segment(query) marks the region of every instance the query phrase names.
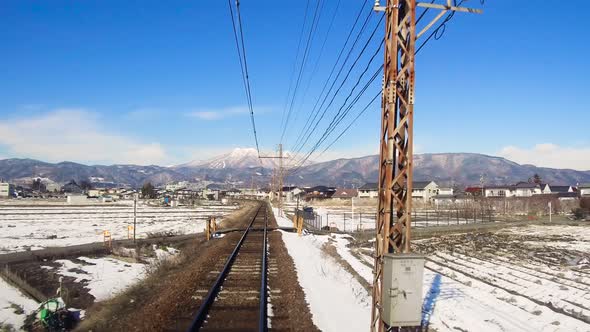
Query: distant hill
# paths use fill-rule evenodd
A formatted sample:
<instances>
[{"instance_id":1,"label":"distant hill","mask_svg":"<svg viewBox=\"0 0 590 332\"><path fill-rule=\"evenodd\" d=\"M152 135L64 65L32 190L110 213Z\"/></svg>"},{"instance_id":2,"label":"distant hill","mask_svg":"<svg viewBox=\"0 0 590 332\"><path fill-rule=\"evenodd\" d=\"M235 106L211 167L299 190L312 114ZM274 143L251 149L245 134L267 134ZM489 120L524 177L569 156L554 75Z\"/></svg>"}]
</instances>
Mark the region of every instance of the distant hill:
<instances>
[{"instance_id":1,"label":"distant hill","mask_svg":"<svg viewBox=\"0 0 590 332\"><path fill-rule=\"evenodd\" d=\"M485 173L485 183L490 184L507 184L527 180L535 174L539 174L544 182L556 184L564 184L573 185L577 183L590 182L590 171L579 171L568 169L557 169L538 167L531 165L521 165L504 158L472 153L441 153L437 154L419 154L414 156L414 180L433 180L445 184L456 183L464 185L474 185L479 184L481 175ZM378 178L378 155L349 159L339 159L315 164L303 167L295 174L287 178L289 182L306 184L323 183L341 186L360 185L369 182L376 182Z\"/></svg>"},{"instance_id":2,"label":"distant hill","mask_svg":"<svg viewBox=\"0 0 590 332\"><path fill-rule=\"evenodd\" d=\"M106 166L100 165L89 166L71 162L63 162L54 164L30 159L6 159L0 161L0 178L13 182L24 182L33 177L40 177L47 178L55 182L64 183L73 179L77 181L86 180L92 177L98 178L102 178L104 182L111 182L119 185L136 187L141 185L145 182L149 182L161 184L173 181L184 180L186 176L167 167L155 166L119 165Z\"/></svg>"},{"instance_id":3,"label":"distant hill","mask_svg":"<svg viewBox=\"0 0 590 332\"><path fill-rule=\"evenodd\" d=\"M10 159L0 160L0 178L10 181L19 181L24 182L33 177L43 177L59 183L64 183L72 179L77 181L92 178L100 178L104 181L128 186L137 187L148 181L156 185L162 185L173 181L190 180L202 180L246 186L253 180L257 186L268 186L273 173L271 161L260 163L255 149L237 149L231 152L203 162L192 162L171 167L126 165L113 165L109 166L97 165L89 166L72 162L50 163L29 159ZM526 180L535 174L539 174L545 183L574 185L577 183L590 182L590 171L544 168L531 165L521 165L503 158L473 153L441 153L437 154L419 154L414 157L415 171L414 176L415 180L434 180L442 184L456 183L463 185L478 185L481 174L485 174L486 184L508 184ZM368 156L360 158L340 159L303 166L295 173L287 177L284 184L311 185L323 184L334 186L359 186L367 182L376 182L378 177L378 156Z\"/></svg>"}]
</instances>

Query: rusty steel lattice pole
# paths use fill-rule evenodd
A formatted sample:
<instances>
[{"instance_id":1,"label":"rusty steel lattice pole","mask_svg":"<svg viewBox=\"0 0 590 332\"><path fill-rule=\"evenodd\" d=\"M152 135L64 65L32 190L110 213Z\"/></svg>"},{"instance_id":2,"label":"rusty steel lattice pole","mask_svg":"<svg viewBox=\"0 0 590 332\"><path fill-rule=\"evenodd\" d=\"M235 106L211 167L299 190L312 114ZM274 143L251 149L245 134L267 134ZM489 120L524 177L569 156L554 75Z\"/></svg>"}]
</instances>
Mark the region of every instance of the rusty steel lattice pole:
<instances>
[{"instance_id":1,"label":"rusty steel lattice pole","mask_svg":"<svg viewBox=\"0 0 590 332\"><path fill-rule=\"evenodd\" d=\"M374 278L372 295L373 299L371 327L371 331L382 331L387 329L382 320L383 257L385 253L410 251L411 206L412 178L413 136L414 80L415 39L416 33L415 0L386 0L385 13L386 18L385 29L385 47L380 147L379 182L378 186L379 194L378 215L376 223L377 240L375 250Z\"/></svg>"},{"instance_id":2,"label":"rusty steel lattice pole","mask_svg":"<svg viewBox=\"0 0 590 332\"><path fill-rule=\"evenodd\" d=\"M383 331L389 328L382 320L383 312L382 301L384 276L383 271L384 255L390 253L409 253L411 239L413 160L413 131L416 39L420 37L447 13L456 12L481 13L481 10L455 6L450 0L446 0L446 4L418 3L414 0L387 0L383 8L377 0L374 7L375 11L384 11L386 16L385 31L384 72L382 91L382 111L380 140L379 189L379 199L376 229L374 275L372 295L373 299L371 323L371 331ZM416 6L441 11L417 33L416 27ZM449 21L449 16L444 21Z\"/></svg>"}]
</instances>

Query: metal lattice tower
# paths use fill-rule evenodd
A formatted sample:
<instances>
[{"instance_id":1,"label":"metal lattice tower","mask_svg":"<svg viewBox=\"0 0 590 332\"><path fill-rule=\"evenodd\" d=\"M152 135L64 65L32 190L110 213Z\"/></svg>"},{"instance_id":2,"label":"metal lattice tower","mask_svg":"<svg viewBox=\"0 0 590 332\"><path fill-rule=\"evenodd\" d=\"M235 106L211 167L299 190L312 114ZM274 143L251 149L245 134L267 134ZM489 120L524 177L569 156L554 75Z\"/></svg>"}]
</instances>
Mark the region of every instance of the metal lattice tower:
<instances>
[{"instance_id":1,"label":"metal lattice tower","mask_svg":"<svg viewBox=\"0 0 590 332\"><path fill-rule=\"evenodd\" d=\"M414 0L386 0L386 4L383 8L376 0L374 10L385 12L385 40L384 73L382 91L382 109L380 138L379 191L378 216L376 223L376 232L373 288L372 293L373 301L371 323L371 331L383 331L389 328L382 320L383 258L385 253L410 253L413 167L413 131L415 76L415 54L416 40L430 28L447 12L458 11L480 13L481 11L451 5L451 0L447 0L445 5L430 3L418 3ZM440 13L417 34L416 29L416 5L427 8L440 9Z\"/></svg>"}]
</instances>

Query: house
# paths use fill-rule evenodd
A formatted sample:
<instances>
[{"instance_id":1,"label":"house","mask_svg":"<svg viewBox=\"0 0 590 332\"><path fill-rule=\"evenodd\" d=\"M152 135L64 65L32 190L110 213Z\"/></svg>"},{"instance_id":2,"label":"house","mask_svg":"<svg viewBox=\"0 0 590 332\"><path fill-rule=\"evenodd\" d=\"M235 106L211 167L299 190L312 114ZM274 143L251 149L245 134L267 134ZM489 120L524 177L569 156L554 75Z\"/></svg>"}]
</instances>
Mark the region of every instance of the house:
<instances>
[{"instance_id":1,"label":"house","mask_svg":"<svg viewBox=\"0 0 590 332\"><path fill-rule=\"evenodd\" d=\"M362 186L358 188L358 197L361 198L377 198L378 196L378 184L376 183L367 183Z\"/></svg>"},{"instance_id":2,"label":"house","mask_svg":"<svg viewBox=\"0 0 590 332\"><path fill-rule=\"evenodd\" d=\"M490 186L484 187L485 198L486 197L512 197L516 196L516 190L515 186L511 185L502 185L498 186Z\"/></svg>"},{"instance_id":3,"label":"house","mask_svg":"<svg viewBox=\"0 0 590 332\"><path fill-rule=\"evenodd\" d=\"M316 200L321 200L325 199L330 198L332 197L336 190L336 189L332 187L323 186L319 185L321 186L317 186L307 189L306 192L305 198L307 201Z\"/></svg>"},{"instance_id":4,"label":"house","mask_svg":"<svg viewBox=\"0 0 590 332\"><path fill-rule=\"evenodd\" d=\"M464 190L467 195L474 196L482 196L482 193L483 191L481 187L468 187Z\"/></svg>"},{"instance_id":5,"label":"house","mask_svg":"<svg viewBox=\"0 0 590 332\"><path fill-rule=\"evenodd\" d=\"M585 183L587 184L582 184L578 186L578 189L580 196L585 197L590 197L590 183Z\"/></svg>"},{"instance_id":6,"label":"house","mask_svg":"<svg viewBox=\"0 0 590 332\"><path fill-rule=\"evenodd\" d=\"M438 194L441 195L453 195L454 193L454 189L451 187L439 187L438 190Z\"/></svg>"},{"instance_id":7,"label":"house","mask_svg":"<svg viewBox=\"0 0 590 332\"><path fill-rule=\"evenodd\" d=\"M570 186L565 185L556 186L558 185L553 185L545 184L542 188L542 194L569 193L574 193L574 189Z\"/></svg>"},{"instance_id":8,"label":"house","mask_svg":"<svg viewBox=\"0 0 590 332\"><path fill-rule=\"evenodd\" d=\"M62 186L62 191L65 193L77 194L81 194L83 193L83 189L74 181L73 180Z\"/></svg>"},{"instance_id":9,"label":"house","mask_svg":"<svg viewBox=\"0 0 590 332\"><path fill-rule=\"evenodd\" d=\"M426 202L431 201L431 198L439 194L439 188L437 184L433 181L414 181L412 188L412 198L422 200Z\"/></svg>"},{"instance_id":10,"label":"house","mask_svg":"<svg viewBox=\"0 0 590 332\"><path fill-rule=\"evenodd\" d=\"M332 196L331 198L335 200L349 200L349 201L358 196L358 192L357 189L339 188L338 188Z\"/></svg>"},{"instance_id":11,"label":"house","mask_svg":"<svg viewBox=\"0 0 590 332\"><path fill-rule=\"evenodd\" d=\"M540 194L541 192L541 188L539 184L535 183L523 182L519 182L514 186L515 188L515 196L518 197L530 197L536 194Z\"/></svg>"},{"instance_id":12,"label":"house","mask_svg":"<svg viewBox=\"0 0 590 332\"><path fill-rule=\"evenodd\" d=\"M296 186L283 186L281 189L281 193L282 199L286 202L292 202L296 200L298 196L304 193L304 190L299 188Z\"/></svg>"},{"instance_id":13,"label":"house","mask_svg":"<svg viewBox=\"0 0 590 332\"><path fill-rule=\"evenodd\" d=\"M7 198L10 196L11 192L11 186L9 183L1 182L0 183L0 198Z\"/></svg>"},{"instance_id":14,"label":"house","mask_svg":"<svg viewBox=\"0 0 590 332\"><path fill-rule=\"evenodd\" d=\"M87 195L88 197L97 198L102 195L102 191L98 189L89 189Z\"/></svg>"}]
</instances>

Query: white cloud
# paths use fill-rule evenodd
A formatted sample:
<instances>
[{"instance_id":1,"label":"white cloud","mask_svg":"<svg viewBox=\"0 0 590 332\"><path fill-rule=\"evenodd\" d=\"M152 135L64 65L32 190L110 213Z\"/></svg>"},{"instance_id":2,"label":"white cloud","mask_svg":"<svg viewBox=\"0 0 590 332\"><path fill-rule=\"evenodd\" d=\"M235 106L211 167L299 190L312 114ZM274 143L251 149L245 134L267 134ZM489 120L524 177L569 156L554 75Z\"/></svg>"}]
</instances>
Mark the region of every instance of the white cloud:
<instances>
[{"instance_id":1,"label":"white cloud","mask_svg":"<svg viewBox=\"0 0 590 332\"><path fill-rule=\"evenodd\" d=\"M524 148L513 146L508 146L501 149L498 155L521 164L531 164L542 167L561 168L567 168L585 171L590 170L590 147L575 148L573 147L563 147L550 143L538 144L531 148Z\"/></svg>"},{"instance_id":2,"label":"white cloud","mask_svg":"<svg viewBox=\"0 0 590 332\"><path fill-rule=\"evenodd\" d=\"M236 107L232 107L217 109L199 109L185 114L188 116L198 118L204 120L218 120L235 115L244 114L248 114L249 112L248 108L244 106L240 106Z\"/></svg>"},{"instance_id":3,"label":"white cloud","mask_svg":"<svg viewBox=\"0 0 590 332\"><path fill-rule=\"evenodd\" d=\"M102 119L96 114L83 109L61 109L32 117L4 120L0 120L0 144L6 147L7 153L22 157L27 157L39 159L46 161L78 161L92 163L130 163L144 165L161 163L169 159L162 146L155 142L144 142L122 135L109 132L100 123Z\"/></svg>"}]
</instances>

